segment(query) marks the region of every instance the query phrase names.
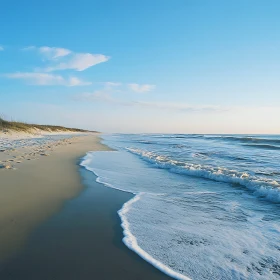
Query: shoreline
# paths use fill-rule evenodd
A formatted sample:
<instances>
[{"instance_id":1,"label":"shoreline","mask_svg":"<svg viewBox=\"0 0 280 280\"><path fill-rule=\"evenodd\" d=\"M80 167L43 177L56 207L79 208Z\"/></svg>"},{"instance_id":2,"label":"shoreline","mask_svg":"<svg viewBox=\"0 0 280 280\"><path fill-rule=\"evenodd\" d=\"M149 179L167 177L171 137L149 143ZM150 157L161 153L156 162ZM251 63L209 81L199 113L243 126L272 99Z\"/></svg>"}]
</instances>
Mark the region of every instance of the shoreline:
<instances>
[{"instance_id":1,"label":"shoreline","mask_svg":"<svg viewBox=\"0 0 280 280\"><path fill-rule=\"evenodd\" d=\"M0 218L0 261L11 257L19 251L34 228L51 216L60 210L64 202L76 196L82 191L84 187L80 181L79 170L77 159L81 158L88 150L108 150L109 148L101 144L98 134L91 134L91 135L72 137L68 141L57 146L57 142L54 141L48 156L41 156L36 160L32 158L21 162L16 170L0 170L0 178L1 182L0 191L0 203L1 207ZM0 158L6 156L5 153L1 153ZM30 152L34 152L32 146ZM11 154L7 155L11 158Z\"/></svg>"},{"instance_id":2,"label":"shoreline","mask_svg":"<svg viewBox=\"0 0 280 280\"><path fill-rule=\"evenodd\" d=\"M143 193L135 192L131 192L117 187L102 180L102 178L91 168L87 167L88 156L90 159L90 153L88 153L83 159L80 164L81 167L85 168L88 172L92 172L96 177L96 182L101 184L105 187L108 188L131 195L131 198L125 202L122 206L117 212L120 219L120 224L123 230L123 236L122 241L125 245L128 248L135 253L146 262L148 263L163 273L167 276L173 279L187 280L191 280L190 278L173 270L153 257L139 246L137 239L132 233L130 229L130 225L126 217L126 213L134 202L138 201Z\"/></svg>"},{"instance_id":3,"label":"shoreline","mask_svg":"<svg viewBox=\"0 0 280 280\"><path fill-rule=\"evenodd\" d=\"M99 135L72 137L71 144L54 149L48 157L44 157L36 162L30 161L23 163L18 170L1 170L1 181L10 186L4 186L4 191L11 196L9 202L17 211L8 208L0 214L0 226L5 224L5 231L0 231L0 278L7 280L53 279L53 277L60 277L57 279L92 279L95 275L100 279L172 279L149 263L123 243L124 234L121 226L122 222L118 212L126 203L133 199L134 195L129 193L106 187L105 185L96 181L98 176L79 165L88 151L109 151L110 148L100 143ZM50 185L59 184L59 190ZM76 254L80 255L81 262L77 261ZM3 194L3 187L0 187L0 192ZM0 200L4 201L2 195Z\"/></svg>"},{"instance_id":4,"label":"shoreline","mask_svg":"<svg viewBox=\"0 0 280 280\"><path fill-rule=\"evenodd\" d=\"M112 279L120 280L141 279L149 279L162 280L171 278L144 260L137 254L124 245L122 240L124 236L120 218L117 211L135 195L107 187L96 181L97 175L80 166L80 173L84 187L83 191L76 197L68 201L63 205L62 209L35 229L21 253L8 261L0 263L0 278L7 280L34 280L65 279L69 280Z\"/></svg>"}]
</instances>

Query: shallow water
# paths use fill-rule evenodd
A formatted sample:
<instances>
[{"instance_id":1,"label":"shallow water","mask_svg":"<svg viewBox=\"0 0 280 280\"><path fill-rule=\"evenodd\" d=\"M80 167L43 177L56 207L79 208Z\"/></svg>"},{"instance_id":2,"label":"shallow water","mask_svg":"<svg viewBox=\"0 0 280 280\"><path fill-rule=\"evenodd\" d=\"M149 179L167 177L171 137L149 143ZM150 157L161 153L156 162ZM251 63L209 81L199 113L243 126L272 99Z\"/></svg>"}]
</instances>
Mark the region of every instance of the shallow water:
<instances>
[{"instance_id":1,"label":"shallow water","mask_svg":"<svg viewBox=\"0 0 280 280\"><path fill-rule=\"evenodd\" d=\"M104 143L119 151L89 153L81 164L97 174L100 181L109 186L137 194L134 198L124 205L119 214L122 219L125 237L124 242L130 248L164 272L178 279L280 279L280 247L279 243L280 229L280 184L280 137L265 135L260 136L228 135L160 135L109 135L104 137Z\"/></svg>"}]
</instances>

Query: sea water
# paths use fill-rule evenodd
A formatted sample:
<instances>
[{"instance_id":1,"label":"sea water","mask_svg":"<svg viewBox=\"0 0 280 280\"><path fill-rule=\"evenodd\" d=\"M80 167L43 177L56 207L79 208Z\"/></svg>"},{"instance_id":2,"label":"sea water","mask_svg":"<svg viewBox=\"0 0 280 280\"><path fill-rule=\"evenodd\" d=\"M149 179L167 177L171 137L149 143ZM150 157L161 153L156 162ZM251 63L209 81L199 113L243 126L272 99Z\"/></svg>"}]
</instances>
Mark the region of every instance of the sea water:
<instances>
[{"instance_id":1,"label":"sea water","mask_svg":"<svg viewBox=\"0 0 280 280\"><path fill-rule=\"evenodd\" d=\"M136 194L134 198L126 203L119 212L124 230L124 243L146 260L167 274L177 279L280 279L280 136L262 135L194 135L175 134L171 135L148 134L104 135L104 143L115 149L115 152L89 152L81 164L98 176L98 180L107 186Z\"/></svg>"}]
</instances>

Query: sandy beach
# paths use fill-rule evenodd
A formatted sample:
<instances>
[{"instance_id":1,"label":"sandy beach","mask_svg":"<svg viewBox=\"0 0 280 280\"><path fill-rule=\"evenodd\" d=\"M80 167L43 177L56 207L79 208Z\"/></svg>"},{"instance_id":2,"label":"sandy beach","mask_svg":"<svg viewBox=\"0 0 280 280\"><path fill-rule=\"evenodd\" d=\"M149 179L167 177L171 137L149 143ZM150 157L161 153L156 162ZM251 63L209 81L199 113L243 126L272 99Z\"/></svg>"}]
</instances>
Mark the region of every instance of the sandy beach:
<instances>
[{"instance_id":1,"label":"sandy beach","mask_svg":"<svg viewBox=\"0 0 280 280\"><path fill-rule=\"evenodd\" d=\"M81 168L78 164L80 159L85 155L87 151L108 150L106 146L102 145L98 135L94 135L76 137L69 139L61 145L54 146L48 156L42 156L37 160L27 160L14 170L0 169L1 187L0 203L1 207L0 218L0 279L10 280L55 279L148 279L171 279L143 260L136 254L128 249L122 242L123 234L117 212L125 202L132 198L132 194L110 189L96 182L96 175Z\"/></svg>"},{"instance_id":2,"label":"sandy beach","mask_svg":"<svg viewBox=\"0 0 280 280\"><path fill-rule=\"evenodd\" d=\"M32 230L40 223L60 209L65 201L74 197L83 189L79 176L77 163L79 158L83 156L88 150L105 150L109 148L99 143L98 135L94 135L87 136L75 137L62 144L55 142L51 145L50 150L47 154L48 156L37 154L39 159L36 160L35 147L28 158L16 166L17 170L12 170L0 169L0 180L1 184L0 189L0 203L1 207L0 216L0 260L13 255L22 245ZM26 151L19 149L8 154L1 152L0 160L14 157L16 152L17 157L23 156Z\"/></svg>"}]
</instances>

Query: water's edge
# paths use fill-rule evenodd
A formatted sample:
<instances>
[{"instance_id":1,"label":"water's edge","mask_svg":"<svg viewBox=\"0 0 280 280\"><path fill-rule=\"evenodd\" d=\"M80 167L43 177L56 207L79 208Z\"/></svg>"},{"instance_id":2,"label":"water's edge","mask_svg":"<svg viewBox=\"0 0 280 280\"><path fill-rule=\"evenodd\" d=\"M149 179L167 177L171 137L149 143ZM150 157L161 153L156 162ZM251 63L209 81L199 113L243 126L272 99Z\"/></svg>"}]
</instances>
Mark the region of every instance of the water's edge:
<instances>
[{"instance_id":1,"label":"water's edge","mask_svg":"<svg viewBox=\"0 0 280 280\"><path fill-rule=\"evenodd\" d=\"M124 203L122 207L118 212L118 214L121 220L121 226L123 229L123 237L122 241L129 249L133 251L143 259L165 274L175 279L182 280L190 280L192 279L175 271L171 269L167 266L163 264L159 261L155 259L138 245L137 239L130 230L130 226L125 214L129 211L131 205L138 201L141 197L142 193L135 193L129 192L120 188L114 187L114 186L103 181L102 180L94 169L87 166L87 156L93 152L88 152L81 160L79 164L82 167L96 175L96 181L104 186L120 191L133 194L135 196L125 203Z\"/></svg>"}]
</instances>

